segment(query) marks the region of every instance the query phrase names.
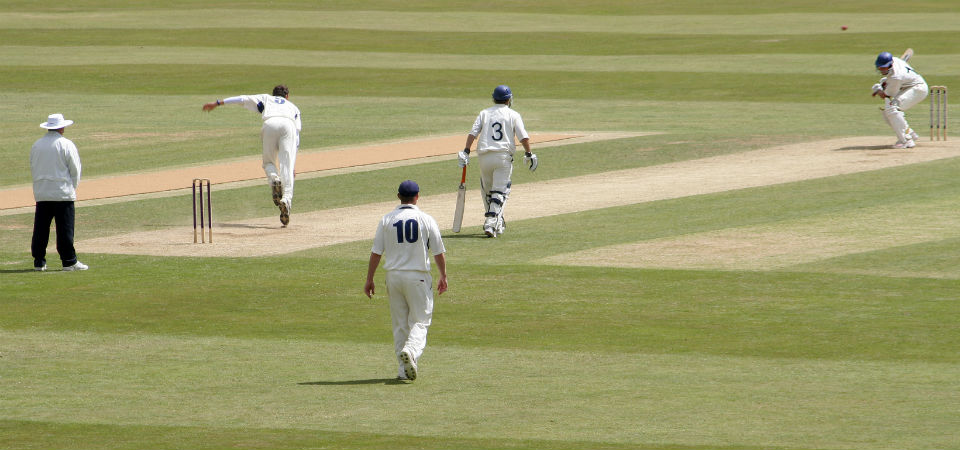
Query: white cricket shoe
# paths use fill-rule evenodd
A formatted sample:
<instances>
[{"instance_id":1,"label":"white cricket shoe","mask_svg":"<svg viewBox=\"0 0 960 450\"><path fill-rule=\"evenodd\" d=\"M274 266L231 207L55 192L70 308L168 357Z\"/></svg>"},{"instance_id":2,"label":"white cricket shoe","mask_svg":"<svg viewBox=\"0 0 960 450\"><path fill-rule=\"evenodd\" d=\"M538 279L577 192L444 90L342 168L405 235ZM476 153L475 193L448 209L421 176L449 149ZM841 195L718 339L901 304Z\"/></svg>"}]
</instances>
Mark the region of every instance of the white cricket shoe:
<instances>
[{"instance_id":1,"label":"white cricket shoe","mask_svg":"<svg viewBox=\"0 0 960 450\"><path fill-rule=\"evenodd\" d=\"M88 270L90 267L78 261L73 265L64 267L63 267L62 271L79 271Z\"/></svg>"},{"instance_id":2,"label":"white cricket shoe","mask_svg":"<svg viewBox=\"0 0 960 450\"><path fill-rule=\"evenodd\" d=\"M412 381L416 380L418 373L418 368L416 362L412 356L412 352L406 349L400 352L400 359L404 365L404 371L406 378Z\"/></svg>"},{"instance_id":3,"label":"white cricket shoe","mask_svg":"<svg viewBox=\"0 0 960 450\"><path fill-rule=\"evenodd\" d=\"M910 129L908 133L912 140L918 140L919 138L919 136L914 130Z\"/></svg>"},{"instance_id":4,"label":"white cricket shoe","mask_svg":"<svg viewBox=\"0 0 960 450\"><path fill-rule=\"evenodd\" d=\"M916 144L915 143L912 139L909 139L904 142L898 141L898 142L894 144L893 148L899 149L910 148L914 148Z\"/></svg>"},{"instance_id":5,"label":"white cricket shoe","mask_svg":"<svg viewBox=\"0 0 960 450\"><path fill-rule=\"evenodd\" d=\"M47 270L47 267L45 263L43 266L38 267L34 267L34 271L38 271L42 272Z\"/></svg>"}]
</instances>

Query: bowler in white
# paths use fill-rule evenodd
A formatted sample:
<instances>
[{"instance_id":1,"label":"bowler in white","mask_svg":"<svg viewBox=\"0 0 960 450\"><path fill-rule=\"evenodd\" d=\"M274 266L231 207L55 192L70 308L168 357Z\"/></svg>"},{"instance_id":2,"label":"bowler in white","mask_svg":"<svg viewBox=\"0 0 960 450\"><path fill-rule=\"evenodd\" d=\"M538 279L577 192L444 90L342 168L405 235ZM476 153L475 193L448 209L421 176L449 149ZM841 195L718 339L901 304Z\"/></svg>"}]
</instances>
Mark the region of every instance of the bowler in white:
<instances>
[{"instance_id":1,"label":"bowler in white","mask_svg":"<svg viewBox=\"0 0 960 450\"><path fill-rule=\"evenodd\" d=\"M279 85L273 88L272 94L246 95L231 97L204 104L203 111L210 111L224 104L233 104L240 105L253 112L259 112L262 116L263 123L261 132L263 168L272 190L273 201L280 210L280 219L282 226L287 227L292 206L296 156L300 143L300 133L302 129L301 113L297 106L289 101L289 89L284 85Z\"/></svg>"}]
</instances>

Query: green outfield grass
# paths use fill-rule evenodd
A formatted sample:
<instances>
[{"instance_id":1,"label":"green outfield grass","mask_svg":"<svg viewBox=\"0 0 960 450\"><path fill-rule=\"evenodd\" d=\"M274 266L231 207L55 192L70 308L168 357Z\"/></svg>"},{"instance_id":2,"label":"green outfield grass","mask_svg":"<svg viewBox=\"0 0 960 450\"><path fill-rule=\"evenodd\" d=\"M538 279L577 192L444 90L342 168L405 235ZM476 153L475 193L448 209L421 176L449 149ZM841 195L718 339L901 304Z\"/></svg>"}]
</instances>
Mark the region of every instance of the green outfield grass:
<instances>
[{"instance_id":1,"label":"green outfield grass","mask_svg":"<svg viewBox=\"0 0 960 450\"><path fill-rule=\"evenodd\" d=\"M55 252L47 254L51 272L33 273L29 251L33 214L0 214L0 449L258 448L829 449L960 449L960 229L958 207L960 158L860 173L511 222L503 238L482 240L474 226L457 235L445 229L451 290L439 297L418 381L397 383L382 271L374 301L361 294L371 242L358 241L263 258L185 258L79 253L91 271L61 274ZM80 0L38 11L34 1L8 0L0 14L0 189L30 184L28 152L47 114L59 111L77 122L66 133L80 148L86 179L259 156L259 117L236 107L203 114L202 103L231 95L261 93L282 82L304 114L303 152L414 137L465 134L496 84L509 83L530 132L599 131L658 132L654 135L537 149L542 166L534 174L516 167L514 193L522 197L525 184L840 137L891 135L868 91L879 77L872 65L877 52L915 48L914 66L933 84L959 86L960 7L948 0L914 2L906 13L893 1L528 1L479 5L468 1L148 1ZM554 258L649 241L764 232L800 235L829 229L848 249L789 264L711 269L597 267ZM426 195L455 192L459 171L451 158L407 166L297 180L295 213L390 201L400 180L416 179ZM77 240L189 224L188 194L77 208ZM276 215L264 187L215 188L217 222ZM922 137L928 125L925 102L907 114Z\"/></svg>"}]
</instances>

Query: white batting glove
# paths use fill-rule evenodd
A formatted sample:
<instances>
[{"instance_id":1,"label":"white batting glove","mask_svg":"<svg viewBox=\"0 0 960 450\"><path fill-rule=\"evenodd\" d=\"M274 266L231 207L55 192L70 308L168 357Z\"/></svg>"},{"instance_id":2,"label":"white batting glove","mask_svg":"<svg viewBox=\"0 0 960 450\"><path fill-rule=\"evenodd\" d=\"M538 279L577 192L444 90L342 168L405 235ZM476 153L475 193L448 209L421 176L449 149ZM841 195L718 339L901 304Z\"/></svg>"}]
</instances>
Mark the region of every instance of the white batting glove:
<instances>
[{"instance_id":1,"label":"white batting glove","mask_svg":"<svg viewBox=\"0 0 960 450\"><path fill-rule=\"evenodd\" d=\"M873 85L872 89L872 93L875 95L880 91L884 90L880 83L877 83Z\"/></svg>"},{"instance_id":2,"label":"white batting glove","mask_svg":"<svg viewBox=\"0 0 960 450\"><path fill-rule=\"evenodd\" d=\"M458 164L460 168L466 167L468 163L468 160L469 150L463 150L458 153Z\"/></svg>"},{"instance_id":3,"label":"white batting glove","mask_svg":"<svg viewBox=\"0 0 960 450\"><path fill-rule=\"evenodd\" d=\"M537 155L526 151L524 158L524 163L528 166L530 171L532 172L536 170L538 166L538 159Z\"/></svg>"}]
</instances>

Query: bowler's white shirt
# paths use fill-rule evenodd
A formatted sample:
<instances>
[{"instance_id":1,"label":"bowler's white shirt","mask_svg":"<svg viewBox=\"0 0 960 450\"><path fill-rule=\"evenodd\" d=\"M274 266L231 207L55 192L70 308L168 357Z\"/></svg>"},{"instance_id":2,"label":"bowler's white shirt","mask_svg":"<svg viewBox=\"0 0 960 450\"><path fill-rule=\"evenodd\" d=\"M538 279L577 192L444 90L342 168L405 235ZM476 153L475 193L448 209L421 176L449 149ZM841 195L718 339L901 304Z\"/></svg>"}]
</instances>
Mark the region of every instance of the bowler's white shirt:
<instances>
[{"instance_id":1,"label":"bowler's white shirt","mask_svg":"<svg viewBox=\"0 0 960 450\"><path fill-rule=\"evenodd\" d=\"M30 154L31 168L35 201L76 201L76 191L81 175L81 164L77 148L74 143L56 131L51 130L33 144Z\"/></svg>"},{"instance_id":2,"label":"bowler's white shirt","mask_svg":"<svg viewBox=\"0 0 960 450\"><path fill-rule=\"evenodd\" d=\"M243 95L229 98L224 100L224 104L240 102L248 110L261 113L263 121L276 117L281 117L289 119L295 123L298 133L302 130L301 115L300 111L297 106L288 100L282 97L265 94L259 94L257 95Z\"/></svg>"},{"instance_id":3,"label":"bowler's white shirt","mask_svg":"<svg viewBox=\"0 0 960 450\"><path fill-rule=\"evenodd\" d=\"M513 110L507 104L497 104L480 112L469 134L478 138L477 149L479 155L488 151L504 151L512 155L516 150L515 138L520 140L529 138L520 114Z\"/></svg>"},{"instance_id":4,"label":"bowler's white shirt","mask_svg":"<svg viewBox=\"0 0 960 450\"><path fill-rule=\"evenodd\" d=\"M926 83L922 76L917 73L908 63L899 58L894 57L892 66L886 77L886 82L885 95L892 97L897 97L903 91L916 86L925 86Z\"/></svg>"},{"instance_id":5,"label":"bowler's white shirt","mask_svg":"<svg viewBox=\"0 0 960 450\"><path fill-rule=\"evenodd\" d=\"M377 228L373 245L371 252L383 256L382 263L385 270L395 270L430 271L430 256L434 256L445 252L439 228L435 220L429 215L421 211L416 205L408 204L401 204L394 210L383 216Z\"/></svg>"}]
</instances>

